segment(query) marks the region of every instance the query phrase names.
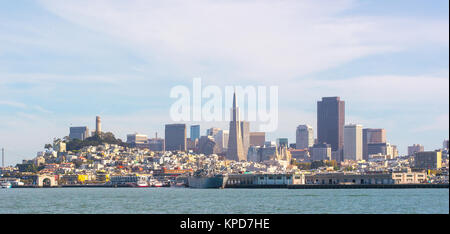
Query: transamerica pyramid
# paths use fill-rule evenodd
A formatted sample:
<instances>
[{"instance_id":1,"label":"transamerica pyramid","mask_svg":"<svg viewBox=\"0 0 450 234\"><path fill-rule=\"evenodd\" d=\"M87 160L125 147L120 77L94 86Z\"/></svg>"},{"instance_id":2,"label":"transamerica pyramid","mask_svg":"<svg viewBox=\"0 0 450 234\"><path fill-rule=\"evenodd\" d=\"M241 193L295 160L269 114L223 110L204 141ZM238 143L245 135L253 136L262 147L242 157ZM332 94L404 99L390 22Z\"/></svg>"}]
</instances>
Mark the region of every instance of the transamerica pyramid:
<instances>
[{"instance_id":1,"label":"transamerica pyramid","mask_svg":"<svg viewBox=\"0 0 450 234\"><path fill-rule=\"evenodd\" d=\"M233 100L233 106L231 111L232 113L232 118L230 122L229 135L228 147L227 152L227 159L231 160L240 161L246 161L246 158L244 153L242 137L241 130L241 126L239 118L239 110L236 103L236 94L234 91Z\"/></svg>"}]
</instances>

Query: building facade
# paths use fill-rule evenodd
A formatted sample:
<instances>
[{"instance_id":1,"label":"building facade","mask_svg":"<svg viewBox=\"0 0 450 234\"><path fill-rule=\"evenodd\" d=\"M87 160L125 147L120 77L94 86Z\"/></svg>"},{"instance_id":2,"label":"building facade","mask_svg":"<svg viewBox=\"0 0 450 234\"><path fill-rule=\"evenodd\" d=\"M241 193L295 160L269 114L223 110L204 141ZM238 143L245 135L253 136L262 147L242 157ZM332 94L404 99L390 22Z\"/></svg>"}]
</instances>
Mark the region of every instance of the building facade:
<instances>
[{"instance_id":1,"label":"building facade","mask_svg":"<svg viewBox=\"0 0 450 234\"><path fill-rule=\"evenodd\" d=\"M367 128L363 129L363 159L368 161L369 157L369 153L368 148L369 148L368 144L379 144L386 143L386 133L385 129L377 128Z\"/></svg>"},{"instance_id":2,"label":"building facade","mask_svg":"<svg viewBox=\"0 0 450 234\"><path fill-rule=\"evenodd\" d=\"M264 146L265 138L265 132L250 132L250 146Z\"/></svg>"},{"instance_id":3,"label":"building facade","mask_svg":"<svg viewBox=\"0 0 450 234\"><path fill-rule=\"evenodd\" d=\"M239 119L239 110L236 104L236 95L234 92L233 99L233 106L231 111L232 117L230 122L229 133L229 138L226 157L230 160L241 161L246 161L246 156L247 152L245 153L244 154L244 150L241 129L241 125Z\"/></svg>"},{"instance_id":4,"label":"building facade","mask_svg":"<svg viewBox=\"0 0 450 234\"><path fill-rule=\"evenodd\" d=\"M416 152L423 152L424 150L424 146L419 144L413 144L412 146L408 146L408 154L409 156L413 156Z\"/></svg>"},{"instance_id":5,"label":"building facade","mask_svg":"<svg viewBox=\"0 0 450 234\"><path fill-rule=\"evenodd\" d=\"M363 146L362 131L362 125L355 124L351 124L349 125L345 125L344 130L344 155L343 159L346 160L358 161L362 160L362 156L363 154L362 150Z\"/></svg>"},{"instance_id":6,"label":"building facade","mask_svg":"<svg viewBox=\"0 0 450 234\"><path fill-rule=\"evenodd\" d=\"M296 149L306 149L313 146L314 142L314 136L313 129L311 126L307 125L299 125L296 130Z\"/></svg>"},{"instance_id":7,"label":"building facade","mask_svg":"<svg viewBox=\"0 0 450 234\"><path fill-rule=\"evenodd\" d=\"M332 149L330 144L326 144L322 143L323 144L318 143L320 144L314 144L313 147L310 148L311 160L312 161L331 160L332 154Z\"/></svg>"},{"instance_id":8,"label":"building facade","mask_svg":"<svg viewBox=\"0 0 450 234\"><path fill-rule=\"evenodd\" d=\"M129 146L132 147L145 148L149 148L149 140L147 135L135 133L133 134L128 134L127 137L127 144L131 145Z\"/></svg>"},{"instance_id":9,"label":"building facade","mask_svg":"<svg viewBox=\"0 0 450 234\"><path fill-rule=\"evenodd\" d=\"M426 151L422 152L416 152L414 155L414 162L415 168L428 170L429 169L438 169L442 167L442 151Z\"/></svg>"},{"instance_id":10,"label":"building facade","mask_svg":"<svg viewBox=\"0 0 450 234\"><path fill-rule=\"evenodd\" d=\"M89 137L89 131L88 127L84 126L82 127L70 127L70 129L69 138L72 139L84 140Z\"/></svg>"},{"instance_id":11,"label":"building facade","mask_svg":"<svg viewBox=\"0 0 450 234\"><path fill-rule=\"evenodd\" d=\"M165 150L170 151L186 151L186 125L184 124L168 124L166 125L165 126Z\"/></svg>"},{"instance_id":12,"label":"building facade","mask_svg":"<svg viewBox=\"0 0 450 234\"><path fill-rule=\"evenodd\" d=\"M195 140L200 138L200 125L194 125L190 126L190 138L192 141L196 141Z\"/></svg>"},{"instance_id":13,"label":"building facade","mask_svg":"<svg viewBox=\"0 0 450 234\"><path fill-rule=\"evenodd\" d=\"M345 102L340 100L340 97L323 97L321 101L318 101L317 106L317 126L318 142L324 144L331 144L331 150L335 152L337 162L342 160L344 140L345 109Z\"/></svg>"}]
</instances>

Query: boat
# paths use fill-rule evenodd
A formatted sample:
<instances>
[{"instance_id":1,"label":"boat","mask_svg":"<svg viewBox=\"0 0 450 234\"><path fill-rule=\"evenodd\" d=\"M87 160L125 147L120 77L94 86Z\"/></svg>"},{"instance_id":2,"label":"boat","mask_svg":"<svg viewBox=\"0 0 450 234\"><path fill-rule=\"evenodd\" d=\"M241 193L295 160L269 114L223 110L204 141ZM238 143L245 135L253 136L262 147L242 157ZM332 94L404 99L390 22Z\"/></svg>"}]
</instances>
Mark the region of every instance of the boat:
<instances>
[{"instance_id":1,"label":"boat","mask_svg":"<svg viewBox=\"0 0 450 234\"><path fill-rule=\"evenodd\" d=\"M143 180L139 181L136 183L137 188L138 187L149 187L149 184L145 181L141 181Z\"/></svg>"},{"instance_id":2,"label":"boat","mask_svg":"<svg viewBox=\"0 0 450 234\"><path fill-rule=\"evenodd\" d=\"M228 178L229 177L225 174L216 174L208 170L200 169L195 172L192 176L188 176L188 187L193 188L224 188L227 182Z\"/></svg>"},{"instance_id":3,"label":"boat","mask_svg":"<svg viewBox=\"0 0 450 234\"><path fill-rule=\"evenodd\" d=\"M9 182L8 181L4 182L1 182L0 185L1 188L11 188L12 186L13 185Z\"/></svg>"},{"instance_id":4,"label":"boat","mask_svg":"<svg viewBox=\"0 0 450 234\"><path fill-rule=\"evenodd\" d=\"M172 182L174 183L170 183L170 187L175 188L183 188L187 187L185 183L181 182Z\"/></svg>"},{"instance_id":5,"label":"boat","mask_svg":"<svg viewBox=\"0 0 450 234\"><path fill-rule=\"evenodd\" d=\"M153 178L149 180L149 185L152 187L163 187L163 183Z\"/></svg>"},{"instance_id":6,"label":"boat","mask_svg":"<svg viewBox=\"0 0 450 234\"><path fill-rule=\"evenodd\" d=\"M163 183L159 181L157 181L153 183L153 187L163 187Z\"/></svg>"}]
</instances>

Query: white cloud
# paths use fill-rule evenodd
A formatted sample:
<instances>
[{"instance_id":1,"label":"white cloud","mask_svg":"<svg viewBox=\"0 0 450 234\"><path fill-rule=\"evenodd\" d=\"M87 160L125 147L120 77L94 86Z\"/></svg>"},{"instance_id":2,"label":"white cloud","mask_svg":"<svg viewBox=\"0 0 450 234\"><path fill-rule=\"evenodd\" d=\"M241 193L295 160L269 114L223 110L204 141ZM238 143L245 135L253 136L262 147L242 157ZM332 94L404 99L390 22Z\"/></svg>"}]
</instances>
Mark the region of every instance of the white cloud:
<instances>
[{"instance_id":1,"label":"white cloud","mask_svg":"<svg viewBox=\"0 0 450 234\"><path fill-rule=\"evenodd\" d=\"M424 103L433 104L441 104L443 109L447 107L449 102L449 78L444 76L424 75L411 76L393 75L381 75L379 76L364 76L356 77L340 80L331 80L305 79L290 83L289 85L283 85L282 88L285 98L290 99L298 98L299 92L302 97L299 101L303 101L310 102L315 99L325 96L339 96L343 99L351 100L351 102L361 104L366 104L369 109L372 105L378 109L382 109L388 107L397 106L399 111L406 106L416 105L425 109L428 107L423 105Z\"/></svg>"},{"instance_id":2,"label":"white cloud","mask_svg":"<svg viewBox=\"0 0 450 234\"><path fill-rule=\"evenodd\" d=\"M361 57L380 53L398 51L416 45L434 43L448 45L448 21L380 17L346 16L345 11L354 8L354 1L251 1L218 1L214 0L186 1L173 0L169 1L88 1L84 0L70 1L42 0L43 5L50 11L67 20L116 37L121 43L129 46L148 60L171 64L183 75L200 73L216 67L223 68L215 73L219 75L224 70L233 70L231 79L238 80L242 78L269 81L274 78L285 80L336 66Z\"/></svg>"},{"instance_id":3,"label":"white cloud","mask_svg":"<svg viewBox=\"0 0 450 234\"><path fill-rule=\"evenodd\" d=\"M27 105L23 103L14 101L2 100L0 100L0 105L10 106L13 107L20 108L24 109L27 108Z\"/></svg>"}]
</instances>

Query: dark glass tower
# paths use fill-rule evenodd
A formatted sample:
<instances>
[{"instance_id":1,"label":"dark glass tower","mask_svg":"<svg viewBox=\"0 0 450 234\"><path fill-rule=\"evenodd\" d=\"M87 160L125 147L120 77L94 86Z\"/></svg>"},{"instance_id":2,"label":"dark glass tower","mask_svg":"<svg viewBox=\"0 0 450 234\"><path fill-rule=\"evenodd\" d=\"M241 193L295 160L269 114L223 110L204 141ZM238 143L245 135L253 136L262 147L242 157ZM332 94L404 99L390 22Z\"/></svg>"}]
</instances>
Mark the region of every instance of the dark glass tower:
<instances>
[{"instance_id":1,"label":"dark glass tower","mask_svg":"<svg viewBox=\"0 0 450 234\"><path fill-rule=\"evenodd\" d=\"M342 153L344 141L344 135L345 113L345 102L340 100L340 97L323 97L321 101L318 101L317 106L317 122L318 142L321 143L331 144L331 149L335 152L337 161L342 161Z\"/></svg>"},{"instance_id":2,"label":"dark glass tower","mask_svg":"<svg viewBox=\"0 0 450 234\"><path fill-rule=\"evenodd\" d=\"M184 124L168 124L166 125L165 126L165 150L170 151L186 151L186 125Z\"/></svg>"},{"instance_id":3,"label":"dark glass tower","mask_svg":"<svg viewBox=\"0 0 450 234\"><path fill-rule=\"evenodd\" d=\"M195 140L200 138L200 125L192 125L190 128L190 135L191 141L195 141Z\"/></svg>"}]
</instances>

